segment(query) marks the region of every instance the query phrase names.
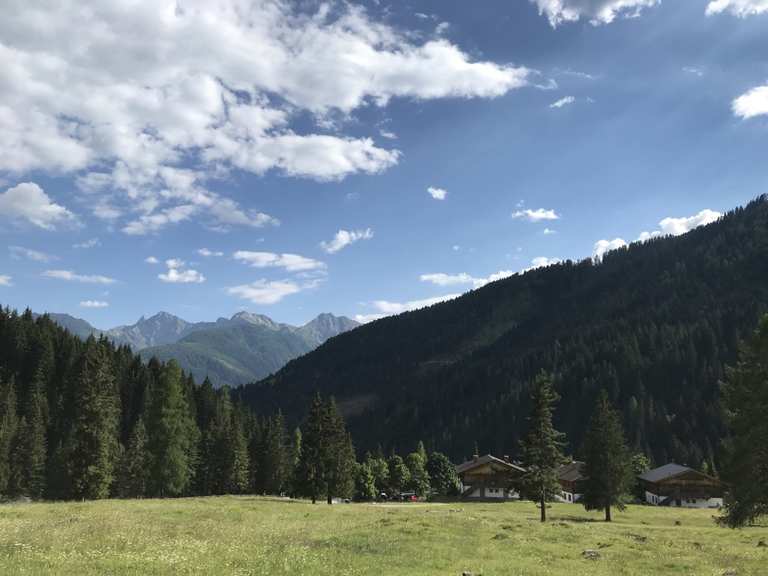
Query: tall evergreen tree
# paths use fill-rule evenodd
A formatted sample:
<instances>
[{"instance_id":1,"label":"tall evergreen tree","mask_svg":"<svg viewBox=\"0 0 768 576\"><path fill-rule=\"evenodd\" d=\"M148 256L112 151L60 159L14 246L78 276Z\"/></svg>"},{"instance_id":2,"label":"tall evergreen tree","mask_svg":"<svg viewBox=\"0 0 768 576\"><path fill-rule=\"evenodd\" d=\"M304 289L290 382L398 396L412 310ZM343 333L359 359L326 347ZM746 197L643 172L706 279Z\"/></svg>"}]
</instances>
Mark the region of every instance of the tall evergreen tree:
<instances>
[{"instance_id":1,"label":"tall evergreen tree","mask_svg":"<svg viewBox=\"0 0 768 576\"><path fill-rule=\"evenodd\" d=\"M97 341L92 337L87 341L77 369L73 424L66 451L72 497L87 499L105 498L109 496L119 452L118 436L119 410L116 386L105 341Z\"/></svg>"},{"instance_id":2,"label":"tall evergreen tree","mask_svg":"<svg viewBox=\"0 0 768 576\"><path fill-rule=\"evenodd\" d=\"M298 475L302 493L311 498L313 504L316 503L318 495L325 491L324 432L324 406L320 394L315 394L307 417L301 428L302 438L302 450L298 468Z\"/></svg>"},{"instance_id":3,"label":"tall evergreen tree","mask_svg":"<svg viewBox=\"0 0 768 576\"><path fill-rule=\"evenodd\" d=\"M768 514L768 424L768 336L768 316L764 316L749 341L743 346L738 363L727 372L727 379L723 389L723 402L727 412L731 435L726 445L726 454L723 478L730 485L726 496L724 522L731 527L737 527L752 523L760 517Z\"/></svg>"},{"instance_id":4,"label":"tall evergreen tree","mask_svg":"<svg viewBox=\"0 0 768 576\"><path fill-rule=\"evenodd\" d=\"M399 455L395 454L388 460L389 478L388 488L392 495L397 495L407 489L411 479L409 470L402 458Z\"/></svg>"},{"instance_id":5,"label":"tall evergreen tree","mask_svg":"<svg viewBox=\"0 0 768 576\"><path fill-rule=\"evenodd\" d=\"M152 473L150 487L151 493L161 497L182 495L189 486L194 469L195 446L198 440L198 431L191 416L189 407L183 391L181 370L173 360L162 368L156 388L152 394L152 406L149 430L149 441Z\"/></svg>"},{"instance_id":6,"label":"tall evergreen tree","mask_svg":"<svg viewBox=\"0 0 768 576\"><path fill-rule=\"evenodd\" d=\"M0 382L0 495L4 496L8 494L8 489L13 472L11 464L12 460L11 456L18 429L17 403L15 387L13 380L9 382Z\"/></svg>"},{"instance_id":7,"label":"tall evergreen tree","mask_svg":"<svg viewBox=\"0 0 768 576\"><path fill-rule=\"evenodd\" d=\"M147 487L150 468L150 460L148 450L148 437L143 418L139 417L135 424L130 436L127 448L123 455L117 492L120 497L139 498L144 496L147 492Z\"/></svg>"},{"instance_id":8,"label":"tall evergreen tree","mask_svg":"<svg viewBox=\"0 0 768 576\"><path fill-rule=\"evenodd\" d=\"M527 470L523 477L524 493L533 500L539 503L541 522L546 522L546 503L558 493L560 488L556 470L565 462L563 451L565 435L555 430L552 421L553 406L559 398L553 387L551 377L545 373L540 373L533 383L531 396L532 410L528 420L529 426L527 435L521 444L524 465Z\"/></svg>"},{"instance_id":9,"label":"tall evergreen tree","mask_svg":"<svg viewBox=\"0 0 768 576\"><path fill-rule=\"evenodd\" d=\"M17 435L15 464L17 468L16 473L17 482L13 490L17 495L24 495L36 499L42 498L45 492L46 484L46 429L45 416L47 412L42 387L42 380L38 380L28 396L28 405Z\"/></svg>"},{"instance_id":10,"label":"tall evergreen tree","mask_svg":"<svg viewBox=\"0 0 768 576\"><path fill-rule=\"evenodd\" d=\"M604 510L606 523L611 521L611 509L614 505L620 510L624 509L623 497L631 491L633 484L632 459L627 446L619 413L612 407L606 391L604 389L599 395L582 448L585 463L581 470L585 478L582 502L587 510Z\"/></svg>"},{"instance_id":11,"label":"tall evergreen tree","mask_svg":"<svg viewBox=\"0 0 768 576\"><path fill-rule=\"evenodd\" d=\"M426 459L422 456L422 452L418 450L408 455L405 462L410 474L410 481L407 487L414 492L419 497L424 497L429 495L430 491L430 477L426 468ZM421 447L423 451L423 445Z\"/></svg>"},{"instance_id":12,"label":"tall evergreen tree","mask_svg":"<svg viewBox=\"0 0 768 576\"><path fill-rule=\"evenodd\" d=\"M362 501L370 501L375 499L377 495L374 477L368 462L362 462L356 466L355 487L355 500Z\"/></svg>"},{"instance_id":13,"label":"tall evergreen tree","mask_svg":"<svg viewBox=\"0 0 768 576\"><path fill-rule=\"evenodd\" d=\"M354 489L355 465L356 463L354 449L351 438L347 432L343 418L337 409L334 399L330 398L325 404L323 410L323 432L322 451L324 463L323 468L325 478L326 496L327 503L331 504L334 496L351 497Z\"/></svg>"}]
</instances>

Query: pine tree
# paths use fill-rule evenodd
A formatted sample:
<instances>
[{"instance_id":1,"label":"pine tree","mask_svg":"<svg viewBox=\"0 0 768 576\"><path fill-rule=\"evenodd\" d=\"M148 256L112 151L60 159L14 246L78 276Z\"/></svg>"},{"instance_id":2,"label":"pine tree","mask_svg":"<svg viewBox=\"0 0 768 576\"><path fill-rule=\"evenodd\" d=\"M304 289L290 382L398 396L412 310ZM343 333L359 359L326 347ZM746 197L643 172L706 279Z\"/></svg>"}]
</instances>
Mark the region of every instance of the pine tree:
<instances>
[{"instance_id":1,"label":"pine tree","mask_svg":"<svg viewBox=\"0 0 768 576\"><path fill-rule=\"evenodd\" d=\"M299 492L299 482L298 477L302 451L302 436L300 428L296 427L294 430L291 441L288 457L288 469L286 473L289 494L293 495Z\"/></svg>"},{"instance_id":2,"label":"pine tree","mask_svg":"<svg viewBox=\"0 0 768 576\"><path fill-rule=\"evenodd\" d=\"M117 394L110 359L103 341L96 342L92 337L87 341L77 369L77 382L75 390L74 415L71 434L67 442L66 457L70 481L71 497L86 499L108 498L113 480L119 449L118 439L119 411Z\"/></svg>"},{"instance_id":3,"label":"pine tree","mask_svg":"<svg viewBox=\"0 0 768 576\"><path fill-rule=\"evenodd\" d=\"M135 424L130 436L127 448L123 455L119 480L118 495L127 498L138 498L146 496L150 461L147 449L148 437L143 418L139 417Z\"/></svg>"},{"instance_id":4,"label":"pine tree","mask_svg":"<svg viewBox=\"0 0 768 576\"><path fill-rule=\"evenodd\" d=\"M229 479L227 491L231 493L243 493L247 491L249 483L249 462L248 445L245 434L241 415L239 410L234 410L232 416L230 439L230 453L231 457Z\"/></svg>"},{"instance_id":5,"label":"pine tree","mask_svg":"<svg viewBox=\"0 0 768 576\"><path fill-rule=\"evenodd\" d=\"M335 400L331 397L325 404L323 410L323 417L322 452L324 462L323 466L327 503L331 504L334 497L351 497L354 489L355 459L354 448L343 419L336 406Z\"/></svg>"},{"instance_id":6,"label":"pine tree","mask_svg":"<svg viewBox=\"0 0 768 576\"><path fill-rule=\"evenodd\" d=\"M150 490L152 494L162 497L183 495L189 486L194 469L195 446L198 440L198 432L190 413L189 406L183 392L180 368L173 360L163 367L155 390L152 395L152 406L149 430L149 443L151 458L151 475Z\"/></svg>"},{"instance_id":7,"label":"pine tree","mask_svg":"<svg viewBox=\"0 0 768 576\"><path fill-rule=\"evenodd\" d=\"M15 387L13 380L9 382L0 383L0 495L7 495L9 486L13 472L11 465L12 450L17 433L18 426L17 405Z\"/></svg>"},{"instance_id":8,"label":"pine tree","mask_svg":"<svg viewBox=\"0 0 768 576\"><path fill-rule=\"evenodd\" d=\"M606 523L611 521L611 506L617 506L620 511L624 509L623 497L631 491L633 484L632 460L624 435L619 413L612 406L604 389L599 395L582 448L585 463L581 471L585 478L582 502L587 510L604 510Z\"/></svg>"},{"instance_id":9,"label":"pine tree","mask_svg":"<svg viewBox=\"0 0 768 576\"><path fill-rule=\"evenodd\" d=\"M726 446L726 456L723 468L723 479L730 485L726 495L723 522L732 527L738 527L752 523L760 517L768 514L768 442L768 392L768 315L762 319L752 337L742 348L739 360L735 367L728 370L726 383L723 387L723 402L727 412L731 433L730 439Z\"/></svg>"},{"instance_id":10,"label":"pine tree","mask_svg":"<svg viewBox=\"0 0 768 576\"><path fill-rule=\"evenodd\" d=\"M410 474L410 481L407 487L414 492L419 497L424 497L429 495L430 491L430 477L426 469L426 459L422 456L422 452L417 451L408 455L405 462ZM423 451L423 445L421 447Z\"/></svg>"},{"instance_id":11,"label":"pine tree","mask_svg":"<svg viewBox=\"0 0 768 576\"><path fill-rule=\"evenodd\" d=\"M456 472L456 468L446 456L439 452L434 452L430 454L427 466L427 470L429 474L432 488L437 495L445 497L458 495L460 483Z\"/></svg>"},{"instance_id":12,"label":"pine tree","mask_svg":"<svg viewBox=\"0 0 768 576\"><path fill-rule=\"evenodd\" d=\"M524 466L527 470L523 477L524 492L533 500L539 503L542 523L546 521L546 503L558 493L560 488L556 470L566 461L562 453L565 435L555 430L552 421L553 406L559 398L552 386L551 376L541 372L535 379L531 392L532 412L528 419L529 427L527 435L521 444Z\"/></svg>"},{"instance_id":13,"label":"pine tree","mask_svg":"<svg viewBox=\"0 0 768 576\"><path fill-rule=\"evenodd\" d=\"M17 444L19 451L17 460L19 482L15 490L16 494L28 496L34 499L41 499L45 493L46 483L46 457L47 453L45 415L47 411L45 405L45 398L42 391L42 382L38 381L30 393L28 406L26 411L27 416L22 419L24 423L19 427L19 438Z\"/></svg>"}]
</instances>

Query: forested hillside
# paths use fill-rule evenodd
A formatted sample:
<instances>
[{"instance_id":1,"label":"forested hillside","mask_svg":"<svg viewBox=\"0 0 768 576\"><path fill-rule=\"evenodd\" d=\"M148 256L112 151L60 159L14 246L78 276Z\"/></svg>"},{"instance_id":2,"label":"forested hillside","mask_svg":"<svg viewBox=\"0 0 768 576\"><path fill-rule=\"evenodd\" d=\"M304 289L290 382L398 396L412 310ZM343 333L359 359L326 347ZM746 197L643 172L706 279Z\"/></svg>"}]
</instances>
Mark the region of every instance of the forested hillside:
<instances>
[{"instance_id":1,"label":"forested hillside","mask_svg":"<svg viewBox=\"0 0 768 576\"><path fill-rule=\"evenodd\" d=\"M606 254L602 262L567 262L501 280L446 303L374 322L338 337L289 364L274 376L238 390L239 395L257 409L270 411L279 407L291 418L299 418L315 390L335 397L347 417L357 448L406 448L422 438L430 449L442 449L457 459L471 454L474 446L498 454L515 454L526 425L528 385L540 370L553 371L561 399L554 422L568 437L572 451L580 445L594 400L603 387L622 412L630 443L660 464L672 459L690 465L717 464L717 447L725 432L718 396L725 366L735 361L740 340L755 328L759 315L768 309L768 202L762 197L710 225L676 238L659 238Z\"/></svg>"}]
</instances>

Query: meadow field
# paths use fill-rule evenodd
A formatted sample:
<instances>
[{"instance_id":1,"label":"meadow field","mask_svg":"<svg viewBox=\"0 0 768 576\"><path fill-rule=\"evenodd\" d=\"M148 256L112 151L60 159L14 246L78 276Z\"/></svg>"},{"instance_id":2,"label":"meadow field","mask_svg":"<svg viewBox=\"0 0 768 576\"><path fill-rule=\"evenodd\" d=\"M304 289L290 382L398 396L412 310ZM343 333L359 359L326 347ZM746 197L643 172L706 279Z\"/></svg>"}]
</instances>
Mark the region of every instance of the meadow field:
<instances>
[{"instance_id":1,"label":"meadow field","mask_svg":"<svg viewBox=\"0 0 768 576\"><path fill-rule=\"evenodd\" d=\"M540 524L536 507L530 503L480 504L342 504L332 506L266 498L230 496L171 500L113 500L78 503L22 503L0 505L0 575L52 574L62 576L135 574L308 575L463 575L620 575L667 574L759 576L768 574L768 548L758 544L768 540L768 525L733 531L715 526L712 511L630 507L609 525L577 505L555 504L550 510L551 522ZM587 549L596 551L591 559L584 556Z\"/></svg>"}]
</instances>

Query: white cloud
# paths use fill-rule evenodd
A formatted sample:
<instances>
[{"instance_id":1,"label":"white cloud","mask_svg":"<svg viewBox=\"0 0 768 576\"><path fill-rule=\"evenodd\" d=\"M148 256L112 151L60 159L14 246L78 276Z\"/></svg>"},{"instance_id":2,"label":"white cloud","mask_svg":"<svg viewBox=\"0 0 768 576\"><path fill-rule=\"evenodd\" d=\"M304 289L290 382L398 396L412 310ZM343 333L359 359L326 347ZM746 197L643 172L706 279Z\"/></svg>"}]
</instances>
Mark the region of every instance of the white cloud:
<instances>
[{"instance_id":1,"label":"white cloud","mask_svg":"<svg viewBox=\"0 0 768 576\"><path fill-rule=\"evenodd\" d=\"M697 66L686 66L682 68L683 73L684 72L698 77L702 77L706 74L704 68Z\"/></svg>"},{"instance_id":2,"label":"white cloud","mask_svg":"<svg viewBox=\"0 0 768 576\"><path fill-rule=\"evenodd\" d=\"M637 240L644 241L656 237L668 235L675 236L684 234L698 227L712 223L718 220L722 215L721 213L710 209L704 209L695 215L688 217L680 217L676 218L672 217L665 218L659 222L659 230L649 232L643 231Z\"/></svg>"},{"instance_id":3,"label":"white cloud","mask_svg":"<svg viewBox=\"0 0 768 576\"><path fill-rule=\"evenodd\" d=\"M593 257L597 260L602 260L603 256L608 252L628 246L627 242L621 238L616 238L612 240L603 239L596 242L593 249Z\"/></svg>"},{"instance_id":4,"label":"white cloud","mask_svg":"<svg viewBox=\"0 0 768 576\"><path fill-rule=\"evenodd\" d=\"M74 215L64 207L53 202L40 186L32 182L23 182L11 188L0 194L0 215L12 219L26 220L34 225L44 229L51 230L61 223L71 222L75 220ZM0 127L2 124L2 105L0 105ZM0 141L0 164L2 161L2 145Z\"/></svg>"},{"instance_id":5,"label":"white cloud","mask_svg":"<svg viewBox=\"0 0 768 576\"><path fill-rule=\"evenodd\" d=\"M279 302L286 296L300 292L302 289L299 285L291 281L269 281L262 279L251 283L227 288L227 293L249 301L255 304L273 304Z\"/></svg>"},{"instance_id":6,"label":"white cloud","mask_svg":"<svg viewBox=\"0 0 768 576\"><path fill-rule=\"evenodd\" d=\"M242 261L255 268L282 268L290 272L296 272L316 270L322 270L326 268L325 263L313 259L298 255L289 253L279 254L269 252L237 251L233 255L233 259Z\"/></svg>"},{"instance_id":7,"label":"white cloud","mask_svg":"<svg viewBox=\"0 0 768 576\"><path fill-rule=\"evenodd\" d=\"M540 208L535 210L529 209L515 211L512 215L512 219L523 219L534 222L557 220L561 217L553 210Z\"/></svg>"},{"instance_id":8,"label":"white cloud","mask_svg":"<svg viewBox=\"0 0 768 576\"><path fill-rule=\"evenodd\" d=\"M546 227L543 231L543 234L546 235L552 235L557 234L557 231L553 229L547 228Z\"/></svg>"},{"instance_id":9,"label":"white cloud","mask_svg":"<svg viewBox=\"0 0 768 576\"><path fill-rule=\"evenodd\" d=\"M149 264L157 264L160 262L159 261L156 257L152 256L148 256L144 261Z\"/></svg>"},{"instance_id":10,"label":"white cloud","mask_svg":"<svg viewBox=\"0 0 768 576\"><path fill-rule=\"evenodd\" d=\"M536 4L541 15L546 15L550 24L553 28L565 22L575 22L583 18L588 20L594 26L611 23L618 17L631 18L639 16L644 8L648 8L660 4L661 0L529 0Z\"/></svg>"},{"instance_id":11,"label":"white cloud","mask_svg":"<svg viewBox=\"0 0 768 576\"><path fill-rule=\"evenodd\" d=\"M768 115L768 85L757 87L752 89L735 99L732 104L733 113L737 116L746 119L761 115Z\"/></svg>"},{"instance_id":12,"label":"white cloud","mask_svg":"<svg viewBox=\"0 0 768 576\"><path fill-rule=\"evenodd\" d=\"M371 19L364 8L341 2L312 4L311 8L286 0L187 0L182 4L138 0L127 5L105 0L93 0L85 10L68 1L45 5L44 16L36 5L17 1L0 19L0 90L4 96L0 105L0 171L18 174L39 170L76 174L83 202L101 219L129 218L119 226L128 234L144 234L193 217L210 221L211 226L262 226L276 222L273 217L251 210L205 188L207 182L239 169L261 175L269 171L321 180L338 180L355 173L376 174L398 163L400 151L379 146L369 137L312 133L300 119L345 116L362 107L384 107L391 99L494 98L528 84L528 68L475 60L444 37L419 40L417 35ZM39 225L54 225L51 220L38 220Z\"/></svg>"},{"instance_id":13,"label":"white cloud","mask_svg":"<svg viewBox=\"0 0 768 576\"><path fill-rule=\"evenodd\" d=\"M536 269L548 267L559 263L562 261L558 258L552 258L540 256L533 258L531 262L531 266L524 269L519 273L523 274Z\"/></svg>"},{"instance_id":14,"label":"white cloud","mask_svg":"<svg viewBox=\"0 0 768 576\"><path fill-rule=\"evenodd\" d=\"M101 275L84 275L78 274L70 270L47 270L41 275L44 277L79 283L107 284L112 284L116 282L115 279Z\"/></svg>"},{"instance_id":15,"label":"white cloud","mask_svg":"<svg viewBox=\"0 0 768 576\"><path fill-rule=\"evenodd\" d=\"M344 248L360 240L370 239L374 236L373 231L369 228L362 230L353 230L349 231L341 229L337 232L332 240L328 242L321 242L321 246L324 251L330 254L338 252Z\"/></svg>"},{"instance_id":16,"label":"white cloud","mask_svg":"<svg viewBox=\"0 0 768 576\"><path fill-rule=\"evenodd\" d=\"M43 252L19 246L9 246L9 252L12 258L19 260L23 258L38 262L48 262L59 259L57 257Z\"/></svg>"},{"instance_id":17,"label":"white cloud","mask_svg":"<svg viewBox=\"0 0 768 576\"><path fill-rule=\"evenodd\" d=\"M383 300L373 301L372 306L381 313L386 315L397 314L408 311L416 310L454 299L462 294L448 294L440 296L405 302L394 302Z\"/></svg>"},{"instance_id":18,"label":"white cloud","mask_svg":"<svg viewBox=\"0 0 768 576\"><path fill-rule=\"evenodd\" d=\"M566 96L549 105L549 108L554 109L562 108L575 102L575 97L571 96Z\"/></svg>"},{"instance_id":19,"label":"white cloud","mask_svg":"<svg viewBox=\"0 0 768 576\"><path fill-rule=\"evenodd\" d=\"M762 14L768 12L768 0L711 0L707 6L706 11L707 16L718 14L727 11L736 16L743 18L749 16Z\"/></svg>"},{"instance_id":20,"label":"white cloud","mask_svg":"<svg viewBox=\"0 0 768 576\"><path fill-rule=\"evenodd\" d=\"M391 131L383 129L382 128L379 132L381 136L387 139L394 140L398 138L397 134Z\"/></svg>"},{"instance_id":21,"label":"white cloud","mask_svg":"<svg viewBox=\"0 0 768 576\"><path fill-rule=\"evenodd\" d=\"M202 248L197 250L198 254L204 257L220 257L224 255L224 253L220 251L212 251L207 248Z\"/></svg>"},{"instance_id":22,"label":"white cloud","mask_svg":"<svg viewBox=\"0 0 768 576\"><path fill-rule=\"evenodd\" d=\"M12 277L8 275L0 275L0 286L2 286L9 287L13 285L12 282Z\"/></svg>"},{"instance_id":23,"label":"white cloud","mask_svg":"<svg viewBox=\"0 0 768 576\"><path fill-rule=\"evenodd\" d=\"M73 248L80 249L87 249L99 246L102 244L98 238L91 238L91 239L78 243L73 244Z\"/></svg>"},{"instance_id":24,"label":"white cloud","mask_svg":"<svg viewBox=\"0 0 768 576\"><path fill-rule=\"evenodd\" d=\"M185 269L185 261L178 259L169 259L165 261L167 268L166 273L159 274L158 277L162 282L169 283L202 283L206 280L205 276L196 270L192 269Z\"/></svg>"},{"instance_id":25,"label":"white cloud","mask_svg":"<svg viewBox=\"0 0 768 576\"><path fill-rule=\"evenodd\" d=\"M427 188L427 191L432 198L438 200L443 200L447 197L447 192L444 188L434 187L431 186Z\"/></svg>"},{"instance_id":26,"label":"white cloud","mask_svg":"<svg viewBox=\"0 0 768 576\"><path fill-rule=\"evenodd\" d=\"M87 308L105 308L109 306L109 303L105 301L91 300L86 300L79 303L80 307Z\"/></svg>"},{"instance_id":27,"label":"white cloud","mask_svg":"<svg viewBox=\"0 0 768 576\"><path fill-rule=\"evenodd\" d=\"M448 286L464 284L473 284L477 279L466 273L451 274L441 273L430 273L428 274L422 274L419 279L423 282L428 282L440 286Z\"/></svg>"}]
</instances>

